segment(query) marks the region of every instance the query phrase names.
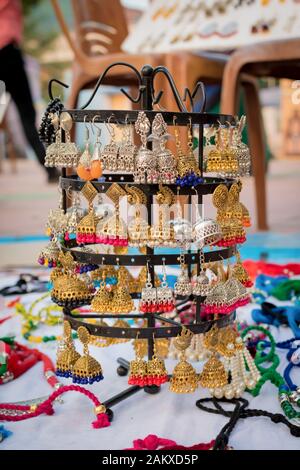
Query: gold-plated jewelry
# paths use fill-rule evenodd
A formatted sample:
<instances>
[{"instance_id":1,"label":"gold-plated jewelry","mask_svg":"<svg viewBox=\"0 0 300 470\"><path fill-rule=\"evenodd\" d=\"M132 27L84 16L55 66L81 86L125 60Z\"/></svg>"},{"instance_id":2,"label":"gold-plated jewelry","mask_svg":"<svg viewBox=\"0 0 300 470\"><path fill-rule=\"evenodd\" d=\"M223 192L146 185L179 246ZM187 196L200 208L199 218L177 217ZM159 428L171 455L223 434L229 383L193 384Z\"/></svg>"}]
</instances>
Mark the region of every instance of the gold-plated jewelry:
<instances>
[{"instance_id":1,"label":"gold-plated jewelry","mask_svg":"<svg viewBox=\"0 0 300 470\"><path fill-rule=\"evenodd\" d=\"M128 237L127 228L122 218L121 218L119 209L120 199L127 196L126 190L117 183L113 183L109 188L106 193L107 197L109 197L113 202L115 206L115 210L114 214L98 223L96 234L97 234L97 243L108 244L115 246L128 246Z\"/></svg>"},{"instance_id":2,"label":"gold-plated jewelry","mask_svg":"<svg viewBox=\"0 0 300 470\"><path fill-rule=\"evenodd\" d=\"M156 196L156 199L159 206L158 209L158 223L150 227L150 237L148 242L148 246L152 247L159 246L168 246L172 247L177 245L174 237L174 230L173 226L169 223L167 223L166 216L166 212L167 208L173 205L175 201L175 196L171 189L166 186L159 185L159 190Z\"/></svg>"},{"instance_id":3,"label":"gold-plated jewelry","mask_svg":"<svg viewBox=\"0 0 300 470\"><path fill-rule=\"evenodd\" d=\"M135 359L130 362L129 374L128 383L130 385L137 385L141 387L147 385L147 362L145 361L144 360L140 350L136 348L136 352L135 350L136 355ZM137 333L137 335L136 339L138 339L139 333Z\"/></svg>"},{"instance_id":4,"label":"gold-plated jewelry","mask_svg":"<svg viewBox=\"0 0 300 470\"><path fill-rule=\"evenodd\" d=\"M112 309L112 291L109 290L106 286L106 278L107 274L105 270L102 265L101 269L102 275L102 281L100 282L100 286L98 290L92 300L91 305L91 310L95 312L102 313L111 313Z\"/></svg>"},{"instance_id":5,"label":"gold-plated jewelry","mask_svg":"<svg viewBox=\"0 0 300 470\"><path fill-rule=\"evenodd\" d=\"M80 357L80 355L75 349L72 337L72 331L70 323L68 321L64 321L63 326L63 342L59 347L57 352L56 369L56 375L67 378L72 377L72 373L73 367L76 362Z\"/></svg>"},{"instance_id":6,"label":"gold-plated jewelry","mask_svg":"<svg viewBox=\"0 0 300 470\"><path fill-rule=\"evenodd\" d=\"M233 266L231 270L231 276L239 281L244 285L242 286L249 288L253 286L253 282L250 278L249 274L246 269L243 265L242 263L240 254L238 250L236 252L236 262Z\"/></svg>"},{"instance_id":7,"label":"gold-plated jewelry","mask_svg":"<svg viewBox=\"0 0 300 470\"><path fill-rule=\"evenodd\" d=\"M217 357L216 353L213 353L209 359L204 366L202 371L199 377L199 382L202 387L212 389L222 387L228 384L228 379L227 374L223 364Z\"/></svg>"},{"instance_id":8,"label":"gold-plated jewelry","mask_svg":"<svg viewBox=\"0 0 300 470\"><path fill-rule=\"evenodd\" d=\"M159 357L156 347L155 338L153 334L153 347L154 349L152 357L147 364L147 375L146 379L149 386L154 385L160 386L162 384L168 381L168 377L164 361L163 359Z\"/></svg>"},{"instance_id":9,"label":"gold-plated jewelry","mask_svg":"<svg viewBox=\"0 0 300 470\"><path fill-rule=\"evenodd\" d=\"M98 193L96 189L91 182L87 181L81 191L81 194L87 199L88 203L88 214L81 219L77 226L76 236L76 240L78 244L97 243L96 230L97 225L100 219L96 214L93 207L92 203Z\"/></svg>"},{"instance_id":10,"label":"gold-plated jewelry","mask_svg":"<svg viewBox=\"0 0 300 470\"><path fill-rule=\"evenodd\" d=\"M122 275L122 271L119 270L118 275L118 279L117 286L113 293L113 297L111 303L111 313L119 313L123 314L130 313L134 308L134 303L126 287L125 281Z\"/></svg>"},{"instance_id":11,"label":"gold-plated jewelry","mask_svg":"<svg viewBox=\"0 0 300 470\"><path fill-rule=\"evenodd\" d=\"M134 182L139 183L158 183L157 159L155 154L151 150L147 148L147 137L149 133L150 129L150 122L144 111L139 112L137 120L135 124L135 128L138 135L140 135L142 144L137 153L136 160L136 165L134 173Z\"/></svg>"},{"instance_id":12,"label":"gold-plated jewelry","mask_svg":"<svg viewBox=\"0 0 300 470\"><path fill-rule=\"evenodd\" d=\"M73 367L72 374L72 378L74 383L85 384L93 384L94 382L98 382L103 379L102 368L98 361L89 354L88 345L90 341L90 334L86 327L80 326L77 331L78 337L83 345L83 354L75 363Z\"/></svg>"},{"instance_id":13,"label":"gold-plated jewelry","mask_svg":"<svg viewBox=\"0 0 300 470\"><path fill-rule=\"evenodd\" d=\"M193 336L192 332L183 326L180 334L176 337L175 341L175 345L176 349L180 351L179 356L180 361L175 367L173 371L172 376L170 380L170 385L169 390L175 393L193 393L196 389L198 385L198 377L196 372L192 365L186 361L185 357L185 353L186 349L190 346L192 337Z\"/></svg>"},{"instance_id":14,"label":"gold-plated jewelry","mask_svg":"<svg viewBox=\"0 0 300 470\"><path fill-rule=\"evenodd\" d=\"M179 136L179 132L177 128L176 119L174 119L174 123L175 129L174 131L175 135L175 140L177 151L177 165L178 175L180 179L180 184L187 186L191 186L197 184L198 177L200 176L200 170L196 161L193 151L193 144L192 125L191 120L187 128L188 138L188 146L186 154L183 152Z\"/></svg>"},{"instance_id":15,"label":"gold-plated jewelry","mask_svg":"<svg viewBox=\"0 0 300 470\"><path fill-rule=\"evenodd\" d=\"M128 242L129 246L140 247L146 246L148 242L149 238L150 228L147 222L141 215L147 201L147 197L140 188L133 186L126 185L125 189L128 195L128 203L135 208L135 213L133 218L129 221L128 226Z\"/></svg>"}]
</instances>

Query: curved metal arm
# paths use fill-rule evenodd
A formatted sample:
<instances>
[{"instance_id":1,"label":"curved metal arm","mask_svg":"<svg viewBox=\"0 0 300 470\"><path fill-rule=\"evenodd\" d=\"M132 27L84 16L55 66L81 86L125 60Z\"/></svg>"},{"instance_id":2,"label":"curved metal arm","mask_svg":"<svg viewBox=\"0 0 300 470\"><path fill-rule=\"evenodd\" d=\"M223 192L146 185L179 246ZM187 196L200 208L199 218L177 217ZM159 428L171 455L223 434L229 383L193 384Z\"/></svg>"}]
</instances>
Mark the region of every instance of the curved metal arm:
<instances>
[{"instance_id":1,"label":"curved metal arm","mask_svg":"<svg viewBox=\"0 0 300 470\"><path fill-rule=\"evenodd\" d=\"M69 85L66 84L57 79L51 79L48 84L48 94L51 100L53 100L54 99L52 89L53 83L56 83L60 85L65 88L69 88Z\"/></svg>"},{"instance_id":2,"label":"curved metal arm","mask_svg":"<svg viewBox=\"0 0 300 470\"><path fill-rule=\"evenodd\" d=\"M138 94L136 98L134 98L128 94L128 92L122 88L121 89L120 91L128 97L132 102L137 103L140 101L143 91L144 93L145 88L142 84L142 79L141 75L137 69L132 65L124 62L116 62L111 64L104 70L104 71L99 78L91 95L89 99L81 108L81 109L85 109L91 103L95 96L104 79L106 75L110 69L116 66L124 66L130 68L136 74L139 84L139 89Z\"/></svg>"},{"instance_id":3,"label":"curved metal arm","mask_svg":"<svg viewBox=\"0 0 300 470\"><path fill-rule=\"evenodd\" d=\"M154 80L155 76L159 73L163 73L166 77L172 90L176 103L178 107L181 112L187 112L187 110L181 98L173 78L170 74L167 68L163 66L157 66L153 71L152 79L153 101L154 104L157 104L161 98L163 92L161 90L155 97L154 84Z\"/></svg>"},{"instance_id":4,"label":"curved metal arm","mask_svg":"<svg viewBox=\"0 0 300 470\"><path fill-rule=\"evenodd\" d=\"M188 88L185 88L183 101L186 101L188 96L192 109L193 112L194 110L194 99L199 89L201 90L202 98L203 98L202 103L202 105L199 111L200 113L205 112L206 102L206 94L205 87L203 83L204 82L197 82L197 83L192 93L190 91Z\"/></svg>"}]
</instances>

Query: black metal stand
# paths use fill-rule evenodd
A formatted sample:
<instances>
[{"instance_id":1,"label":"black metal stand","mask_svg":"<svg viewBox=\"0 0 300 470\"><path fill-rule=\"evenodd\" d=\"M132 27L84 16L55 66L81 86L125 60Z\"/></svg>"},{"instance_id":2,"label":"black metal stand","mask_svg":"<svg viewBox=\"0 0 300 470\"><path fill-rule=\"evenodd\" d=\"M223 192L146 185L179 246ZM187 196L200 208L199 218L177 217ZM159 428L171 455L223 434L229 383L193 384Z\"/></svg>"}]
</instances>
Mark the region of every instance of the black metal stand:
<instances>
[{"instance_id":1,"label":"black metal stand","mask_svg":"<svg viewBox=\"0 0 300 470\"><path fill-rule=\"evenodd\" d=\"M126 63L116 63L110 65L100 77L91 96L87 102L81 109L67 110L74 122L94 121L103 123L113 116L117 124L135 123L139 111L131 110L125 111L117 110L86 110L87 106L91 103L97 91L111 68L120 65L129 67L136 75L139 87L137 97L130 96L126 90L120 89L133 103L141 103L140 109L144 111L151 123L158 112L162 113L165 121L168 125L174 125L174 117L178 126L185 126L190 123L193 127L198 125L199 137L198 156L202 179L202 183L192 189L186 187L181 189L181 195L188 195L190 205L192 196L196 194L198 204L201 204L203 195L213 193L214 189L221 183L230 186L234 180L218 178L203 178L203 125L235 124L235 117L228 115L193 113L193 101L199 89L202 94L202 112L205 107L205 91L202 83L198 83L194 91L186 89L182 100L173 79L166 68L160 66L153 69L150 65L145 65L140 72L131 65ZM106 337L135 339L139 332L139 338L148 340L148 360L153 357L154 338L168 338L176 336L181 330L181 325L173 320L152 313L140 314L123 314L105 315L91 314L88 318L120 318L125 319L142 318L147 320L147 327L119 328L108 326L101 326L83 321L88 317L79 314L73 315L70 308L64 307L64 316L75 330L82 325L86 327L92 335ZM176 265L180 263L179 254L157 254L153 248L147 247L146 254L134 255L113 255L91 253L76 245L75 241L70 241L63 247L63 251L70 251L76 261L83 263L135 266L148 266L152 282L154 286L154 266L163 264L162 257L166 265ZM163 91L154 94L154 78L159 73L164 74L167 79L175 98L179 112L153 111L153 104L159 103ZM208 321L201 321L200 314L200 308L204 298L196 297L196 321L187 327L194 333L205 333L216 323L220 328L232 322L235 314ZM63 205L65 212L67 208L67 190L80 191L86 183L75 176L67 176L64 168L60 182L63 194ZM116 182L121 186L126 184L135 186L132 175L112 175L105 175L105 182L93 181L93 185L100 193L105 193L112 183ZM113 415L110 408L140 390L139 386L132 386L110 399L104 402L111 420ZM205 252L205 262L227 259L235 254L235 247ZM148 222L151 226L151 208L153 201L153 196L158 192L158 185L144 184L140 185L147 198ZM188 264L190 276L192 264L196 264L198 274L200 270L200 250L193 252L189 251L185 256L185 260ZM127 374L129 365L125 359L119 358L117 371L120 376ZM148 393L156 393L160 390L158 386L152 386L143 388ZM53 99L52 86L55 82L63 86L68 86L54 79L49 84L49 95ZM188 112L184 103L187 97L192 107L192 112ZM169 185L175 193L176 185ZM132 296L138 299L138 294ZM189 299L184 299L183 304ZM150 149L152 144L148 143Z\"/></svg>"}]
</instances>

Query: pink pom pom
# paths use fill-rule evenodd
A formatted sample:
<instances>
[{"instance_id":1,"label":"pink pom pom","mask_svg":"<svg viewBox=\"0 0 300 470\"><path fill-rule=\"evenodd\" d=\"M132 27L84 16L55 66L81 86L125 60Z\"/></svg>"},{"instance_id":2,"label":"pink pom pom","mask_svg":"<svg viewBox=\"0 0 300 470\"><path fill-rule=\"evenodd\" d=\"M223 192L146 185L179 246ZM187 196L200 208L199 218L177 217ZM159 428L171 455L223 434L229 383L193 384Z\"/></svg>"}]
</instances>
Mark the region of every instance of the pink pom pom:
<instances>
[{"instance_id":1,"label":"pink pom pom","mask_svg":"<svg viewBox=\"0 0 300 470\"><path fill-rule=\"evenodd\" d=\"M93 428L98 429L111 426L109 421L108 416L106 413L100 413L98 414L97 415L97 420L92 423L93 427Z\"/></svg>"}]
</instances>

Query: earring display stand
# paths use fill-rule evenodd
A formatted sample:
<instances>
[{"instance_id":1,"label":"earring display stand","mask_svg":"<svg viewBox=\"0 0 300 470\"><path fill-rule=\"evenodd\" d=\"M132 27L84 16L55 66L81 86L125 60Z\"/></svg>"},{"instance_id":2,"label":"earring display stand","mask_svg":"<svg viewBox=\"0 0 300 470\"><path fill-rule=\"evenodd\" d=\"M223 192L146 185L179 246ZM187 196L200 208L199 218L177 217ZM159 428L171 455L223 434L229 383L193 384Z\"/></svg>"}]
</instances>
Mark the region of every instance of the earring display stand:
<instances>
[{"instance_id":1,"label":"earring display stand","mask_svg":"<svg viewBox=\"0 0 300 470\"><path fill-rule=\"evenodd\" d=\"M74 122L82 122L86 119L98 123L105 123L112 115L118 124L136 123L139 111L135 110L86 110L106 77L108 71L113 67L118 66L129 67L136 75L138 83L138 92L137 97L131 97L126 90L120 89L132 102L140 104L140 110L144 111L151 123L157 113L161 113L166 124L173 126L175 117L177 126L186 126L191 124L192 128L197 127L199 136L198 154L199 168L201 172L201 183L193 187L185 187L180 189L180 195L188 195L187 204L192 205L192 196L196 197L198 205L202 204L204 195L211 194L220 183L230 187L234 180L225 178L203 177L203 125L236 124L235 117L228 115L197 113L193 112L193 104L196 94L201 90L202 100L202 112L205 107L205 91L202 83L198 83L194 91L185 90L184 99L181 98L171 75L165 67L159 66L154 69L148 65L144 66L140 72L128 63L114 63L109 66L100 77L91 96L86 104L80 109L66 110L71 116ZM72 329L77 330L79 326L85 326L91 335L104 337L136 339L138 334L139 339L146 339L148 343L148 360L152 358L154 351L154 338L167 338L174 337L179 334L182 328L180 323L155 313L105 314L73 314L71 308L63 307L64 318L70 322ZM145 254L121 255L90 253L82 247L78 247L75 240L68 240L62 247L62 251L71 253L75 261L100 265L141 266L148 266L152 284L154 286L154 266L171 265L180 265L180 253L176 254L157 254L153 248L147 246ZM133 175L105 174L105 182L95 180L90 181L99 193L105 193L113 183L117 183L121 186L130 185L140 187L147 197L148 225L152 223L152 207L154 196L159 189L159 184L139 184L134 182ZM196 303L196 315L194 324L186 325L194 334L205 333L215 324L221 328L233 322L235 316L235 312L210 321L202 321L200 317L200 308L205 298L192 295L186 298L181 297L176 306L183 310L191 299ZM158 104L162 95L162 90L155 96L154 79L159 72L165 76L172 90L179 112L153 111L153 105ZM133 327L123 328L93 324L86 322L87 318L100 319L145 319L147 327ZM67 190L80 191L86 182L75 176L69 176L64 167L60 181L63 198L63 210L67 211ZM203 253L205 263L224 260L229 258L235 254L235 247L228 247ZM138 386L132 386L103 403L111 419L113 415L110 407L125 399L142 388ZM185 261L188 265L188 273L191 278L191 268L193 264L197 265L197 276L200 272L200 250L186 250ZM128 363L125 359L119 358L118 375L125 375L128 371ZM157 393L160 389L159 385L144 386L145 391L149 393ZM49 82L49 97L53 99L52 88L54 82L66 87L66 85L54 79ZM187 99L191 102L192 112L188 112L184 103ZM175 184L167 185L175 194L177 188ZM139 298L141 294L133 293L132 298ZM151 149L152 143L148 141L147 146Z\"/></svg>"}]
</instances>

